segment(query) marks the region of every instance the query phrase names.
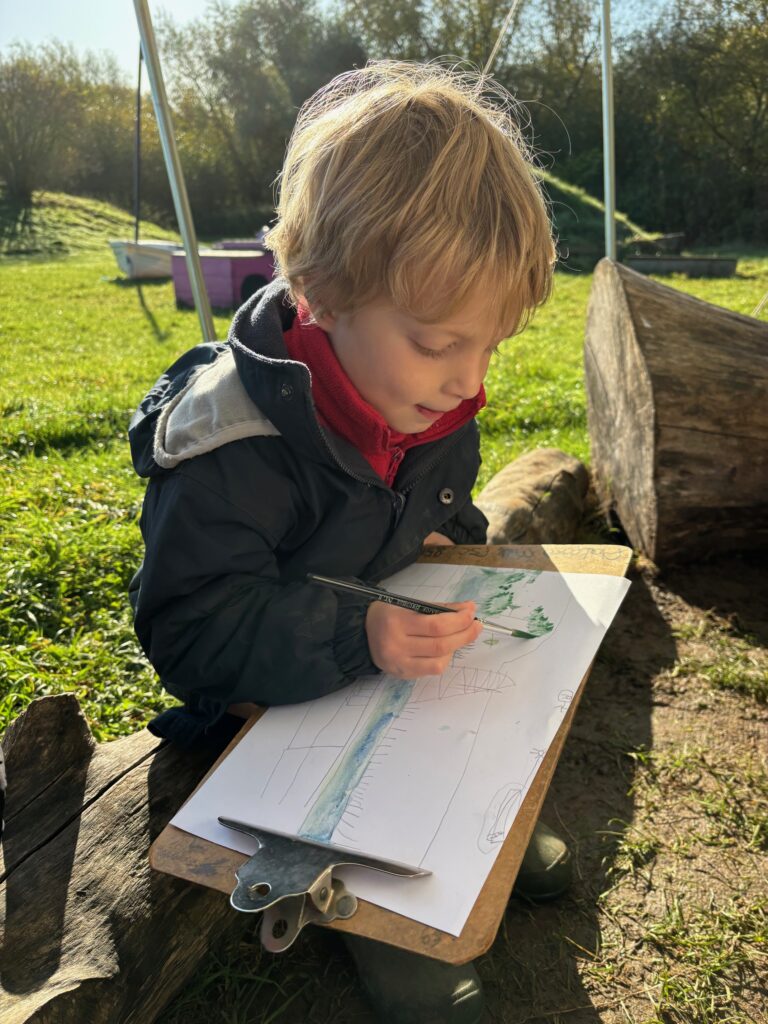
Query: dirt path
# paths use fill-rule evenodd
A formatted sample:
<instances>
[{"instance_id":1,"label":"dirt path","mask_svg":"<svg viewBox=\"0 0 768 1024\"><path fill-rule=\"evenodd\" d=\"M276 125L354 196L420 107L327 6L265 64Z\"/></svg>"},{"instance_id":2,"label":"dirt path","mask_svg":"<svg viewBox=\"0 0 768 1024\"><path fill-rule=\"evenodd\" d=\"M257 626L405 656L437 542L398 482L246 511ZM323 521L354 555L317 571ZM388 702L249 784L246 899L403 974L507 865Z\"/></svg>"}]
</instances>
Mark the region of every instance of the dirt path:
<instances>
[{"instance_id":1,"label":"dirt path","mask_svg":"<svg viewBox=\"0 0 768 1024\"><path fill-rule=\"evenodd\" d=\"M494 946L478 965L488 994L488 1021L506 1024L733 1024L768 1022L768 931L768 769L765 756L768 745L768 586L765 563L747 556L656 577L640 571L600 652L554 780L542 817L573 844L577 879L571 893L554 905L536 908L512 901ZM334 936L316 931L281 958L266 957L250 930L237 947L221 952L219 976L175 1003L162 1019L165 1024L206 1019L251 1022L368 1024L374 1020L362 1001L355 978Z\"/></svg>"}]
</instances>

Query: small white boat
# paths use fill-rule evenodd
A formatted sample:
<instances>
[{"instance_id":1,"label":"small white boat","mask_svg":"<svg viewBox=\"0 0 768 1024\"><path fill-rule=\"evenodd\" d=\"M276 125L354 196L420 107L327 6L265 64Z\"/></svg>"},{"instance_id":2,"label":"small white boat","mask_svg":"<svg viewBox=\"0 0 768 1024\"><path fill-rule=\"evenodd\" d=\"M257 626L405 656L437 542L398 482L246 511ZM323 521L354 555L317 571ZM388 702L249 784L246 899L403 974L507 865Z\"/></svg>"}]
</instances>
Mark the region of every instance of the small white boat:
<instances>
[{"instance_id":1,"label":"small white boat","mask_svg":"<svg viewBox=\"0 0 768 1024\"><path fill-rule=\"evenodd\" d=\"M180 248L178 243L154 240L144 240L137 242L129 240L109 240L110 245L120 268L129 278L136 279L172 277L172 253Z\"/></svg>"}]
</instances>

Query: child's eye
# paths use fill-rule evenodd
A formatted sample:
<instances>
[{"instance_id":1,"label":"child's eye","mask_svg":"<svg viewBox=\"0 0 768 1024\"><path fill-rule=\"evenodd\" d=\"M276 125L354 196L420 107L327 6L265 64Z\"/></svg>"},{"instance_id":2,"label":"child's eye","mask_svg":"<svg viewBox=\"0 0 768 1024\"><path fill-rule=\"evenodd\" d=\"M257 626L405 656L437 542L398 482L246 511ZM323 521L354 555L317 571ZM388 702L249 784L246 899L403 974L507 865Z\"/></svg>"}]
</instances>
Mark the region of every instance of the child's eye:
<instances>
[{"instance_id":1,"label":"child's eye","mask_svg":"<svg viewBox=\"0 0 768 1024\"><path fill-rule=\"evenodd\" d=\"M430 358L441 358L448 349L430 349L418 343L415 339L411 338L410 341L418 352L423 355Z\"/></svg>"}]
</instances>

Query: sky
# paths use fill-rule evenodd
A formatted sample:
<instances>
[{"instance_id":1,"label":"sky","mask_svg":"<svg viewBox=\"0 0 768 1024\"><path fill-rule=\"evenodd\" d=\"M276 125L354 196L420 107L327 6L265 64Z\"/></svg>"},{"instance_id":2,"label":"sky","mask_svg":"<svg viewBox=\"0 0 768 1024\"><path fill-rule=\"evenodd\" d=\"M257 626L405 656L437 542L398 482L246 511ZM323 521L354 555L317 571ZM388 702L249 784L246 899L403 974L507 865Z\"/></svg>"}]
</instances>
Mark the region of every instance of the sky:
<instances>
[{"instance_id":1,"label":"sky","mask_svg":"<svg viewBox=\"0 0 768 1024\"><path fill-rule=\"evenodd\" d=\"M5 51L12 42L19 42L36 45L57 39L65 43L71 43L80 57L88 50L98 53L109 52L115 57L129 84L136 81L139 39L133 0L0 0L0 52ZM210 0L148 0L153 25L161 12L167 13L180 26L203 16ZM665 0L612 0L615 31L628 24L633 27L646 20L663 4ZM222 0L227 5L234 5L237 0ZM320 8L327 6L327 0L320 0Z\"/></svg>"},{"instance_id":2,"label":"sky","mask_svg":"<svg viewBox=\"0 0 768 1024\"><path fill-rule=\"evenodd\" d=\"M38 45L55 39L72 44L79 55L89 50L99 53L109 51L117 60L119 67L127 74L129 82L135 82L138 61L139 37L133 0L0 0L0 50L5 51L11 43L16 42ZM170 15L176 24L182 25L203 15L209 0L149 0L149 9L154 24L161 11ZM231 4L235 0L224 0Z\"/></svg>"}]
</instances>

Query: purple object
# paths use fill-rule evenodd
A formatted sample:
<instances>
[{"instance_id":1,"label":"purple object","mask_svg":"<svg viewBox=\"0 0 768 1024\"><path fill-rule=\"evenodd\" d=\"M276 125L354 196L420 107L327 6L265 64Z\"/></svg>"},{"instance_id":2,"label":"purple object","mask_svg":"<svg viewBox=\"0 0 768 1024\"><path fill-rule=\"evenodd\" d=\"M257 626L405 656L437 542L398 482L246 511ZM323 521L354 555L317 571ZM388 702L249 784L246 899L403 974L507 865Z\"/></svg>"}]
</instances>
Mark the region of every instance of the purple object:
<instances>
[{"instance_id":1,"label":"purple object","mask_svg":"<svg viewBox=\"0 0 768 1024\"><path fill-rule=\"evenodd\" d=\"M212 307L234 309L238 307L258 289L272 280L274 275L274 263L271 253L262 249L200 249L200 259L206 288ZM177 307L195 308L185 258L183 250L172 254L172 270Z\"/></svg>"},{"instance_id":2,"label":"purple object","mask_svg":"<svg viewBox=\"0 0 768 1024\"><path fill-rule=\"evenodd\" d=\"M247 239L228 239L213 243L212 248L219 250L249 250L260 249L263 245L263 240L258 238L251 238Z\"/></svg>"}]
</instances>

